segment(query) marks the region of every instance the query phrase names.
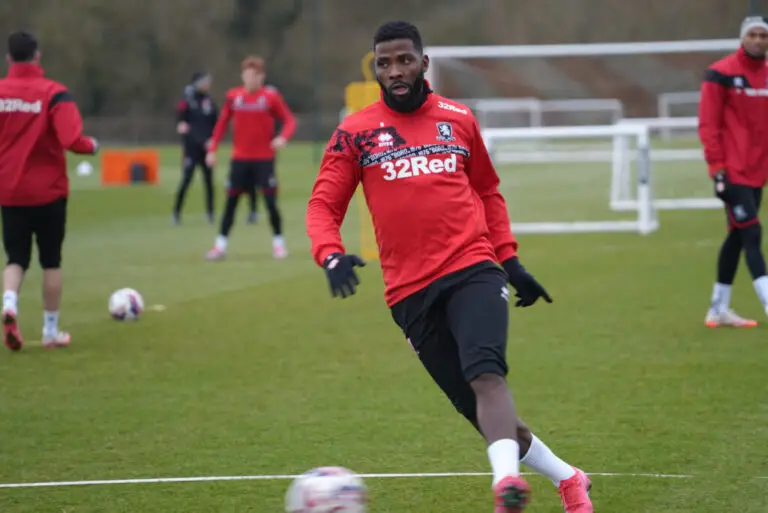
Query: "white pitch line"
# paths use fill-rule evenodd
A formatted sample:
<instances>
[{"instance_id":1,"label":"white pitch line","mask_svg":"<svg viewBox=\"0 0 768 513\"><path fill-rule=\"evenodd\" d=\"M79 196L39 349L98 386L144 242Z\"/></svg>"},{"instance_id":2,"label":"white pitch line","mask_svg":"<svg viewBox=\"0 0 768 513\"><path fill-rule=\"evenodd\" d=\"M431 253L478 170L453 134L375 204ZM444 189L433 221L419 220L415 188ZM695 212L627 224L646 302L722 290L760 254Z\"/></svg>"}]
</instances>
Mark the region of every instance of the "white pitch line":
<instances>
[{"instance_id":1,"label":"white pitch line","mask_svg":"<svg viewBox=\"0 0 768 513\"><path fill-rule=\"evenodd\" d=\"M99 480L65 481L15 483L0 483L0 488L28 488L82 486L140 484L175 483L236 481L259 480L265 481L272 480L293 480L300 475L254 475L252 476L210 476L188 477L147 478L129 479ZM420 478L480 477L493 475L491 473L469 472L461 472L459 473L398 473L358 474L362 479ZM677 474L631 473L587 473L591 476L604 477L633 478L680 479L692 479L695 475ZM526 475L534 475L531 473L522 473Z\"/></svg>"}]
</instances>

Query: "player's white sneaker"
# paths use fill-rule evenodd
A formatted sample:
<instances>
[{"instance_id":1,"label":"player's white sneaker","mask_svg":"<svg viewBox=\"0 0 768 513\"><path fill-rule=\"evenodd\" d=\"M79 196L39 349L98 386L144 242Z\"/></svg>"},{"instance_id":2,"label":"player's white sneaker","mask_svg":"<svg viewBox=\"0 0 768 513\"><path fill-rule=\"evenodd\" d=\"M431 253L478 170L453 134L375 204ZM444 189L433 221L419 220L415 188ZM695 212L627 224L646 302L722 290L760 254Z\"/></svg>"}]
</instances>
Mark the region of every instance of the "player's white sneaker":
<instances>
[{"instance_id":1,"label":"player's white sneaker","mask_svg":"<svg viewBox=\"0 0 768 513\"><path fill-rule=\"evenodd\" d=\"M273 258L278 259L283 259L288 256L288 252L285 243L281 240L277 239L273 241L272 247L273 253Z\"/></svg>"},{"instance_id":2,"label":"player's white sneaker","mask_svg":"<svg viewBox=\"0 0 768 513\"><path fill-rule=\"evenodd\" d=\"M48 335L44 335L42 340L42 344L44 348L49 349L61 348L70 346L71 338L69 334L65 332L60 331L52 336Z\"/></svg>"},{"instance_id":3,"label":"player's white sneaker","mask_svg":"<svg viewBox=\"0 0 768 513\"><path fill-rule=\"evenodd\" d=\"M215 246L205 255L205 259L209 261L214 261L223 260L226 256L226 252L222 250Z\"/></svg>"},{"instance_id":4,"label":"player's white sneaker","mask_svg":"<svg viewBox=\"0 0 768 513\"><path fill-rule=\"evenodd\" d=\"M741 317L731 309L719 313L711 309L710 308L705 319L705 323L707 327L714 328L728 326L742 328L752 328L757 326L757 321Z\"/></svg>"}]
</instances>

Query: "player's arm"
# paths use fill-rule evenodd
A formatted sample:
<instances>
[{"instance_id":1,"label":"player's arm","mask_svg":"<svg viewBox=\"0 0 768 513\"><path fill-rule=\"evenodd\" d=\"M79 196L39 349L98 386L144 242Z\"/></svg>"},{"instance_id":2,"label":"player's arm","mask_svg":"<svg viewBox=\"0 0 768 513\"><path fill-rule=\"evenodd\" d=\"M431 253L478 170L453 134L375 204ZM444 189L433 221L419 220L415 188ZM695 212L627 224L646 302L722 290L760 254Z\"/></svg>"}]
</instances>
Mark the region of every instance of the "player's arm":
<instances>
[{"instance_id":1,"label":"player's arm","mask_svg":"<svg viewBox=\"0 0 768 513\"><path fill-rule=\"evenodd\" d=\"M81 114L73 98L67 90L60 90L54 93L49 103L49 114L57 139L63 148L78 154L95 154L98 150L98 142L92 137L83 136L83 122Z\"/></svg>"},{"instance_id":2,"label":"player's arm","mask_svg":"<svg viewBox=\"0 0 768 513\"><path fill-rule=\"evenodd\" d=\"M506 203L498 188L500 181L491 160L479 129L477 122L473 119L472 130L472 146L470 150L468 177L471 185L483 202L490 240L493 245L499 263L516 256L518 244L512 232Z\"/></svg>"},{"instance_id":3,"label":"player's arm","mask_svg":"<svg viewBox=\"0 0 768 513\"><path fill-rule=\"evenodd\" d=\"M699 108L699 135L704 151L705 159L708 165L710 177L714 178L718 174L725 171L725 155L722 137L723 121L723 113L727 92L727 85L729 78L717 70L711 68L706 71L701 88L701 98Z\"/></svg>"},{"instance_id":4,"label":"player's arm","mask_svg":"<svg viewBox=\"0 0 768 513\"><path fill-rule=\"evenodd\" d=\"M233 113L232 104L232 97L227 94L221 113L216 122L212 135L207 148L209 153L214 153L216 152L221 141L228 128L229 123Z\"/></svg>"},{"instance_id":5,"label":"player's arm","mask_svg":"<svg viewBox=\"0 0 768 513\"><path fill-rule=\"evenodd\" d=\"M295 116L285 101L283 97L279 92L275 91L271 108L274 117L281 121L282 125L281 133L277 136L273 142L273 147L281 147L292 138L296 130L297 124Z\"/></svg>"},{"instance_id":6,"label":"player's arm","mask_svg":"<svg viewBox=\"0 0 768 513\"><path fill-rule=\"evenodd\" d=\"M483 202L487 227L489 231L489 238L494 248L498 260L508 275L510 284L516 289L518 299L516 306L525 307L533 305L539 298L543 298L548 302L553 302L548 293L522 265L517 255L518 244L512 232L506 203L498 188L500 181L489 155L476 120L472 120L472 141L467 172L470 184Z\"/></svg>"},{"instance_id":7,"label":"player's arm","mask_svg":"<svg viewBox=\"0 0 768 513\"><path fill-rule=\"evenodd\" d=\"M346 255L340 230L350 202L360 181L360 168L352 153L350 134L341 129L337 129L325 151L311 195L306 216L306 230L311 242L311 252L316 263L325 268L331 290L333 296L345 297L355 293L355 287L359 282L353 267L365 265L360 258L354 255Z\"/></svg>"},{"instance_id":8,"label":"player's arm","mask_svg":"<svg viewBox=\"0 0 768 513\"><path fill-rule=\"evenodd\" d=\"M189 103L185 94L179 102L178 102L176 110L176 122L177 132L180 134L184 134L188 133L189 129L188 117L189 109Z\"/></svg>"}]
</instances>

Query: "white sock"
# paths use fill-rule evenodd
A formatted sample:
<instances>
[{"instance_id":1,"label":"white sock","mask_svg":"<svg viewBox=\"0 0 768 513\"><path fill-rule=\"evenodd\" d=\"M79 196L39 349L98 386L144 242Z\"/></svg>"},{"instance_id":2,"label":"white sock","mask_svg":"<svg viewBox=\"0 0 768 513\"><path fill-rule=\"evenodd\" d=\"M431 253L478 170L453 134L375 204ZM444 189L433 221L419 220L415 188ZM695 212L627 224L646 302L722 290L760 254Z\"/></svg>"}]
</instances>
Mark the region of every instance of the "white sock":
<instances>
[{"instance_id":1,"label":"white sock","mask_svg":"<svg viewBox=\"0 0 768 513\"><path fill-rule=\"evenodd\" d=\"M754 287L759 299L764 307L768 307L768 276L763 276L756 279L753 283Z\"/></svg>"},{"instance_id":2,"label":"white sock","mask_svg":"<svg viewBox=\"0 0 768 513\"><path fill-rule=\"evenodd\" d=\"M710 308L713 312L718 314L726 311L729 309L732 286L720 283L715 283L713 289Z\"/></svg>"},{"instance_id":3,"label":"white sock","mask_svg":"<svg viewBox=\"0 0 768 513\"><path fill-rule=\"evenodd\" d=\"M215 247L219 250L223 252L225 252L227 248L228 240L227 236L219 235L216 238L215 243Z\"/></svg>"},{"instance_id":4,"label":"white sock","mask_svg":"<svg viewBox=\"0 0 768 513\"><path fill-rule=\"evenodd\" d=\"M59 311L44 311L44 323L43 332L44 336L56 336L58 333L58 327Z\"/></svg>"},{"instance_id":5,"label":"white sock","mask_svg":"<svg viewBox=\"0 0 768 513\"><path fill-rule=\"evenodd\" d=\"M558 487L560 482L569 478L575 474L573 467L562 460L558 457L539 439L533 434L531 445L527 453L521 460L521 462L536 472L548 478Z\"/></svg>"},{"instance_id":6,"label":"white sock","mask_svg":"<svg viewBox=\"0 0 768 513\"><path fill-rule=\"evenodd\" d=\"M18 311L18 295L15 291L11 290L5 290L3 297L3 311L12 311L16 314Z\"/></svg>"},{"instance_id":7,"label":"white sock","mask_svg":"<svg viewBox=\"0 0 768 513\"><path fill-rule=\"evenodd\" d=\"M273 244L276 245L283 246L285 243L285 239L283 235L277 235L273 236Z\"/></svg>"},{"instance_id":8,"label":"white sock","mask_svg":"<svg viewBox=\"0 0 768 513\"><path fill-rule=\"evenodd\" d=\"M490 444L488 448L488 455L493 472L493 486L507 476L515 476L519 475L519 445L515 440L509 439L503 439Z\"/></svg>"}]
</instances>

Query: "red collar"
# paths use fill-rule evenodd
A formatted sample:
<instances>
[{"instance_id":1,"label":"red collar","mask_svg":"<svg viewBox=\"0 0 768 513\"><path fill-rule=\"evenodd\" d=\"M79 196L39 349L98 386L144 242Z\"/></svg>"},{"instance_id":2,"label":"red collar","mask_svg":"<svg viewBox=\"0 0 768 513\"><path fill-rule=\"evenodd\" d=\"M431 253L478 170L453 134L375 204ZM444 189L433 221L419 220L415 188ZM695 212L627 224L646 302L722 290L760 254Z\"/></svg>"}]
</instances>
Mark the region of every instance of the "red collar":
<instances>
[{"instance_id":1,"label":"red collar","mask_svg":"<svg viewBox=\"0 0 768 513\"><path fill-rule=\"evenodd\" d=\"M742 64L746 67L750 69L756 70L762 67L766 66L766 58L756 58L749 55L746 51L742 45L737 52L737 57Z\"/></svg>"},{"instance_id":2,"label":"red collar","mask_svg":"<svg viewBox=\"0 0 768 513\"><path fill-rule=\"evenodd\" d=\"M8 72L8 77L17 78L38 78L43 76L44 74L43 68L39 64L31 63L12 63Z\"/></svg>"}]
</instances>

